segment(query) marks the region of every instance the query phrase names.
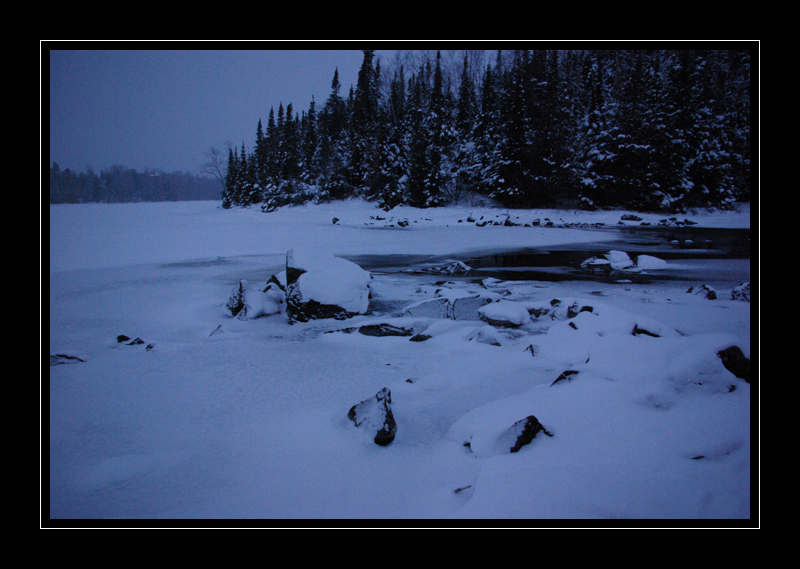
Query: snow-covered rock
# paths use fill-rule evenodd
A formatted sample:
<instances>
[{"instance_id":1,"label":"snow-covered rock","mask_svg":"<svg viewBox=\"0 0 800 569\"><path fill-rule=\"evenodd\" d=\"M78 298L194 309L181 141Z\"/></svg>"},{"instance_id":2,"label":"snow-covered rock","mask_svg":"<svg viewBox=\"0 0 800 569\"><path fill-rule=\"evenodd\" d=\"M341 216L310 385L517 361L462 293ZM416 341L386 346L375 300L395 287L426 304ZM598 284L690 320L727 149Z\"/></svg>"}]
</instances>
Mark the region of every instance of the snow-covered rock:
<instances>
[{"instance_id":1,"label":"snow-covered rock","mask_svg":"<svg viewBox=\"0 0 800 569\"><path fill-rule=\"evenodd\" d=\"M366 313L369 306L369 286L371 275L352 262L327 254L304 249L295 249L288 251L286 258L286 309L290 323L296 321L305 322L312 319L328 318L343 319Z\"/></svg>"},{"instance_id":2,"label":"snow-covered rock","mask_svg":"<svg viewBox=\"0 0 800 569\"><path fill-rule=\"evenodd\" d=\"M608 272L613 271L636 272L643 270L653 270L666 268L667 264L664 260L648 255L638 255L635 261L631 259L627 253L622 251L611 250L602 257L593 256L582 262L581 266L584 270L594 272Z\"/></svg>"},{"instance_id":3,"label":"snow-covered rock","mask_svg":"<svg viewBox=\"0 0 800 569\"><path fill-rule=\"evenodd\" d=\"M496 346L502 346L500 336L495 328L490 325L484 326L472 329L465 337L464 339L468 341L475 341L479 343Z\"/></svg>"},{"instance_id":4,"label":"snow-covered rock","mask_svg":"<svg viewBox=\"0 0 800 569\"><path fill-rule=\"evenodd\" d=\"M501 294L486 291L478 293L474 293L464 289L442 287L435 291L436 298L417 302L405 308L404 312L406 316L462 320L477 320L481 319L479 312L482 307L501 299Z\"/></svg>"},{"instance_id":5,"label":"snow-covered rock","mask_svg":"<svg viewBox=\"0 0 800 569\"><path fill-rule=\"evenodd\" d=\"M385 446L392 442L396 436L397 427L391 407L391 391L387 388L383 388L372 398L363 401L351 407L347 416L356 426L365 430L377 445Z\"/></svg>"},{"instance_id":6,"label":"snow-covered rock","mask_svg":"<svg viewBox=\"0 0 800 569\"><path fill-rule=\"evenodd\" d=\"M523 326L531 321L530 315L525 305L521 303L502 300L498 302L489 304L477 310L481 319L494 326L513 327Z\"/></svg>"},{"instance_id":7,"label":"snow-covered rock","mask_svg":"<svg viewBox=\"0 0 800 569\"><path fill-rule=\"evenodd\" d=\"M404 313L406 316L432 318L438 318L445 319L449 317L450 311L450 301L446 298L436 298L434 299L426 300L415 303L406 307Z\"/></svg>"},{"instance_id":8,"label":"snow-covered rock","mask_svg":"<svg viewBox=\"0 0 800 569\"><path fill-rule=\"evenodd\" d=\"M278 313L281 311L281 305L282 293L275 291L272 286L268 285L264 291L257 290L246 280L242 280L237 287L233 289L226 305L232 316L242 320L253 319Z\"/></svg>"},{"instance_id":9,"label":"snow-covered rock","mask_svg":"<svg viewBox=\"0 0 800 569\"><path fill-rule=\"evenodd\" d=\"M731 300L740 300L750 302L750 296L751 286L750 282L744 282L738 286L733 289L731 296Z\"/></svg>"},{"instance_id":10,"label":"snow-covered rock","mask_svg":"<svg viewBox=\"0 0 800 569\"><path fill-rule=\"evenodd\" d=\"M623 251L611 250L605 256L608 260L612 269L615 270L625 270L634 268L635 264L633 260L631 260L628 254Z\"/></svg>"},{"instance_id":11,"label":"snow-covered rock","mask_svg":"<svg viewBox=\"0 0 800 569\"><path fill-rule=\"evenodd\" d=\"M667 264L664 260L659 258L647 255L639 255L636 259L636 266L641 269L648 270L654 270L666 268Z\"/></svg>"},{"instance_id":12,"label":"snow-covered rock","mask_svg":"<svg viewBox=\"0 0 800 569\"><path fill-rule=\"evenodd\" d=\"M714 288L706 284L701 284L703 285L690 287L687 291L687 293L702 297L711 300L717 299L718 297Z\"/></svg>"}]
</instances>

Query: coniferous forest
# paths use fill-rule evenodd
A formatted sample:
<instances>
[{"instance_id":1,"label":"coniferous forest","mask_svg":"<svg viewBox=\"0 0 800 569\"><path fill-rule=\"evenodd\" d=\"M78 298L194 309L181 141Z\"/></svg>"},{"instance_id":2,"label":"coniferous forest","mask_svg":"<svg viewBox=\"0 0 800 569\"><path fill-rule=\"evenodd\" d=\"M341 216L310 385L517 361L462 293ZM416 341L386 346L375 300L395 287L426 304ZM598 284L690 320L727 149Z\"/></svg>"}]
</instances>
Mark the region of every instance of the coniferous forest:
<instances>
[{"instance_id":1,"label":"coniferous forest","mask_svg":"<svg viewBox=\"0 0 800 569\"><path fill-rule=\"evenodd\" d=\"M253 146L229 147L222 196L223 207L258 206L267 212L282 205L360 197L372 200L387 210L401 203L424 208L487 198L504 207L626 208L642 211L681 211L694 207L727 207L750 198L750 50L525 50L492 52L460 51L399 53L394 62L379 62L372 51L365 49L356 85L345 93L334 69L330 93L320 106L313 100L301 111L289 103L271 107L264 124L259 118Z\"/></svg>"},{"instance_id":2,"label":"coniferous forest","mask_svg":"<svg viewBox=\"0 0 800 569\"><path fill-rule=\"evenodd\" d=\"M174 201L215 200L220 198L220 182L212 178L183 172L166 173L159 170L147 170L143 172L117 165L101 171L99 175L89 167L86 172L76 172L68 168L62 170L55 161L50 168L50 189L49 204L98 202L113 203Z\"/></svg>"}]
</instances>

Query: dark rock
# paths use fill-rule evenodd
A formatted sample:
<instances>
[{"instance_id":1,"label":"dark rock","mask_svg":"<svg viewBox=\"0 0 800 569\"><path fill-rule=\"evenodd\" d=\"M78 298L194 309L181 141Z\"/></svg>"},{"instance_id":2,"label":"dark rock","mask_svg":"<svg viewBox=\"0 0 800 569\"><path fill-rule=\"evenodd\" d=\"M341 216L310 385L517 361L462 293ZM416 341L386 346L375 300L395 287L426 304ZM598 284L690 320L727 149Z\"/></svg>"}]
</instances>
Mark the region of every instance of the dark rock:
<instances>
[{"instance_id":1,"label":"dark rock","mask_svg":"<svg viewBox=\"0 0 800 569\"><path fill-rule=\"evenodd\" d=\"M348 418L358 427L367 429L374 434L374 442L379 445L386 446L394 440L396 434L397 426L391 408L391 394L388 388L383 388L375 397L354 405L347 414Z\"/></svg>"},{"instance_id":2,"label":"dark rock","mask_svg":"<svg viewBox=\"0 0 800 569\"><path fill-rule=\"evenodd\" d=\"M704 284L697 287L691 287L687 290L687 294L688 293L704 297L705 298L711 300L717 299L717 295L715 290L709 285Z\"/></svg>"},{"instance_id":3,"label":"dark rock","mask_svg":"<svg viewBox=\"0 0 800 569\"><path fill-rule=\"evenodd\" d=\"M333 217L332 222L334 225L338 224L340 220L338 219L340 218Z\"/></svg>"},{"instance_id":4,"label":"dark rock","mask_svg":"<svg viewBox=\"0 0 800 569\"><path fill-rule=\"evenodd\" d=\"M144 342L141 338L137 337L137 338L128 343L127 345L139 345L144 344Z\"/></svg>"},{"instance_id":5,"label":"dark rock","mask_svg":"<svg viewBox=\"0 0 800 569\"><path fill-rule=\"evenodd\" d=\"M290 323L299 322L307 322L311 320L322 319L328 319L345 320L355 316L359 313L349 312L336 305L322 304L314 300L310 300L299 304L287 303L287 314L290 314Z\"/></svg>"},{"instance_id":6,"label":"dark rock","mask_svg":"<svg viewBox=\"0 0 800 569\"><path fill-rule=\"evenodd\" d=\"M632 330L632 335L636 336L641 335L645 335L657 338L661 336L660 335L642 328L641 328L637 325L635 325L633 331Z\"/></svg>"},{"instance_id":7,"label":"dark rock","mask_svg":"<svg viewBox=\"0 0 800 569\"><path fill-rule=\"evenodd\" d=\"M574 370L566 370L561 373L558 377L551 385L552 386L562 381L570 381L573 376L579 373L578 371Z\"/></svg>"},{"instance_id":8,"label":"dark rock","mask_svg":"<svg viewBox=\"0 0 800 569\"><path fill-rule=\"evenodd\" d=\"M131 338L125 335L118 335L116 339L118 343L129 341Z\"/></svg>"},{"instance_id":9,"label":"dark rock","mask_svg":"<svg viewBox=\"0 0 800 569\"><path fill-rule=\"evenodd\" d=\"M397 225L401 227L406 227L410 224L409 223L407 219L401 219L403 220L398 220Z\"/></svg>"},{"instance_id":10,"label":"dark rock","mask_svg":"<svg viewBox=\"0 0 800 569\"><path fill-rule=\"evenodd\" d=\"M625 214L621 216L621 220L626 221L642 221L642 218L638 216L631 214Z\"/></svg>"},{"instance_id":11,"label":"dark rock","mask_svg":"<svg viewBox=\"0 0 800 569\"><path fill-rule=\"evenodd\" d=\"M567 318L573 318L582 312L593 312L593 307L588 305L582 305L584 306L579 305L577 301L568 307L567 312Z\"/></svg>"},{"instance_id":12,"label":"dark rock","mask_svg":"<svg viewBox=\"0 0 800 569\"><path fill-rule=\"evenodd\" d=\"M281 291L285 292L285 286L281 283L280 278L276 275L272 275L267 282L264 292L267 292L271 284Z\"/></svg>"},{"instance_id":13,"label":"dark rock","mask_svg":"<svg viewBox=\"0 0 800 569\"><path fill-rule=\"evenodd\" d=\"M537 434L541 432L548 436L553 437L552 433L548 432L538 420L535 416L531 415L517 422L510 428L508 432L516 437L514 444L510 448L510 453L516 453L524 446L530 443Z\"/></svg>"},{"instance_id":14,"label":"dark rock","mask_svg":"<svg viewBox=\"0 0 800 569\"><path fill-rule=\"evenodd\" d=\"M745 282L733 289L731 296L731 300L740 300L750 302L750 296L751 286L750 282Z\"/></svg>"},{"instance_id":15,"label":"dark rock","mask_svg":"<svg viewBox=\"0 0 800 569\"><path fill-rule=\"evenodd\" d=\"M410 338L410 341L416 342L420 342L428 340L432 338L432 336L420 333L419 333Z\"/></svg>"},{"instance_id":16,"label":"dark rock","mask_svg":"<svg viewBox=\"0 0 800 569\"><path fill-rule=\"evenodd\" d=\"M741 349L737 346L732 346L717 353L726 369L732 373L737 377L744 380L745 382L750 383L750 360L745 357Z\"/></svg>"},{"instance_id":17,"label":"dark rock","mask_svg":"<svg viewBox=\"0 0 800 569\"><path fill-rule=\"evenodd\" d=\"M399 327L384 323L379 324L365 325L358 328L358 331L363 335L379 337L396 336L404 337L413 336L413 330L407 328Z\"/></svg>"},{"instance_id":18,"label":"dark rock","mask_svg":"<svg viewBox=\"0 0 800 569\"><path fill-rule=\"evenodd\" d=\"M67 364L71 364L85 362L85 360L75 356L71 356L62 354L49 355L50 361L50 366L62 365Z\"/></svg>"}]
</instances>

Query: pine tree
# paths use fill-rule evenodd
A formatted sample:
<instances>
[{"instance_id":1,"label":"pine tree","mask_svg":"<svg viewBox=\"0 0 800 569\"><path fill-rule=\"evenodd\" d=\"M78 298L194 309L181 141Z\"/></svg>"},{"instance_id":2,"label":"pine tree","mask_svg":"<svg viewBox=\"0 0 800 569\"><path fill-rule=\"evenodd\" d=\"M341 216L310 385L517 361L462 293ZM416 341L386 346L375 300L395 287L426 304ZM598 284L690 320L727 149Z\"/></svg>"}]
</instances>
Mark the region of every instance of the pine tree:
<instances>
[{"instance_id":1,"label":"pine tree","mask_svg":"<svg viewBox=\"0 0 800 569\"><path fill-rule=\"evenodd\" d=\"M402 65L395 73L390 85L390 95L385 105L382 105L380 111L377 165L377 172L373 179L371 195L379 199L379 206L386 211L406 201L407 160L404 142L405 111L406 107L404 70Z\"/></svg>"},{"instance_id":2,"label":"pine tree","mask_svg":"<svg viewBox=\"0 0 800 569\"><path fill-rule=\"evenodd\" d=\"M331 86L331 92L323 108L320 119L320 145L319 154L320 176L320 199L340 199L349 196L349 186L345 177L345 147L347 123L347 109L346 104L340 94L341 87L337 67L335 71Z\"/></svg>"},{"instance_id":3,"label":"pine tree","mask_svg":"<svg viewBox=\"0 0 800 569\"><path fill-rule=\"evenodd\" d=\"M302 149L304 178L311 183L315 182L319 173L318 132L316 105L313 96L303 123L302 136Z\"/></svg>"},{"instance_id":4,"label":"pine tree","mask_svg":"<svg viewBox=\"0 0 800 569\"><path fill-rule=\"evenodd\" d=\"M426 112L425 104L426 104L423 72L421 68L419 74L411 76L409 83L409 95L406 127L407 131L406 145L407 163L407 179L408 203L415 207L424 207L426 202L427 156L427 138L424 128L424 120Z\"/></svg>"},{"instance_id":5,"label":"pine tree","mask_svg":"<svg viewBox=\"0 0 800 569\"><path fill-rule=\"evenodd\" d=\"M352 131L350 161L349 167L350 173L350 183L356 187L363 187L367 182L367 177L374 164L374 153L377 146L378 91L379 69L373 68L374 50L363 50L364 58L358 74L357 84L353 99L352 110Z\"/></svg>"},{"instance_id":6,"label":"pine tree","mask_svg":"<svg viewBox=\"0 0 800 569\"><path fill-rule=\"evenodd\" d=\"M499 95L497 85L497 73L492 69L491 65L487 65L483 78L481 92L481 111L475 129L476 165L471 169L477 172L477 189L482 195L490 196L496 191L499 185L499 169L501 161L500 148L500 116Z\"/></svg>"},{"instance_id":7,"label":"pine tree","mask_svg":"<svg viewBox=\"0 0 800 569\"><path fill-rule=\"evenodd\" d=\"M299 126L293 112L293 106L290 102L286 108L285 118L283 122L283 134L282 139L283 145L281 178L285 181L293 181L299 179L300 169L300 151Z\"/></svg>"},{"instance_id":8,"label":"pine tree","mask_svg":"<svg viewBox=\"0 0 800 569\"><path fill-rule=\"evenodd\" d=\"M448 143L446 129L448 124L441 64L441 55L438 51L433 76L433 83L428 108L423 121L422 130L426 145L425 156L425 166L426 172L424 181L425 207L435 207L443 204L443 192L448 181L443 169L443 162L446 156Z\"/></svg>"}]
</instances>

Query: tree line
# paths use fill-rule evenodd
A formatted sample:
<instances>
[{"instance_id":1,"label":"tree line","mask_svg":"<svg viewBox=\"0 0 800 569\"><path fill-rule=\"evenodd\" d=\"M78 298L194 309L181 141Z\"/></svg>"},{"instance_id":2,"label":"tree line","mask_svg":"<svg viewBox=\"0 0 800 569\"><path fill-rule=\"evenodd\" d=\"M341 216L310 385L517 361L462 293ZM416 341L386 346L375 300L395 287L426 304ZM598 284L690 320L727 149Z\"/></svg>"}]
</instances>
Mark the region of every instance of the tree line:
<instances>
[{"instance_id":1,"label":"tree line","mask_svg":"<svg viewBox=\"0 0 800 569\"><path fill-rule=\"evenodd\" d=\"M147 170L140 172L123 166L115 165L97 175L91 167L85 172L76 172L67 168L63 170L55 161L50 168L50 203L73 203L104 202L108 203L204 200L220 200L220 182L212 178L181 172L166 173L159 170Z\"/></svg>"},{"instance_id":2,"label":"tree line","mask_svg":"<svg viewBox=\"0 0 800 569\"><path fill-rule=\"evenodd\" d=\"M399 204L430 208L465 199L489 199L505 207L619 207L648 211L679 211L694 207L726 207L750 199L750 51L745 49L713 50L517 50L510 52L461 51L401 53L383 69L371 50L365 50L356 84L345 96L335 69L329 95L319 110L314 99L299 113L291 103L271 108L265 126L259 118L253 147L229 147L219 166L223 207L258 206L267 211L286 204L360 197L373 200L387 210Z\"/></svg>"}]
</instances>

